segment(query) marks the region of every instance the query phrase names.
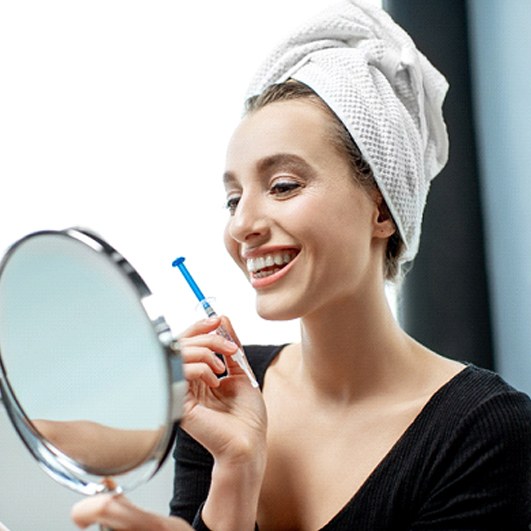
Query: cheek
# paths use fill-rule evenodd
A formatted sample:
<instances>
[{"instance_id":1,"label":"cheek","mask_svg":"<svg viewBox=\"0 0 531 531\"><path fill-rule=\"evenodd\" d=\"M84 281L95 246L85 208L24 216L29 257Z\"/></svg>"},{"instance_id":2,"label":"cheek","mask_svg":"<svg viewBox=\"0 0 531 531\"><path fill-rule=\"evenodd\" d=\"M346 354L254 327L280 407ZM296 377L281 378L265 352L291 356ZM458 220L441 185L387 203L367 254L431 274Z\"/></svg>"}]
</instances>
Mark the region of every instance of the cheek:
<instances>
[{"instance_id":1,"label":"cheek","mask_svg":"<svg viewBox=\"0 0 531 531\"><path fill-rule=\"evenodd\" d=\"M285 227L300 239L303 244L317 245L321 249L339 246L343 247L347 241L359 234L364 217L355 201L351 201L347 194L337 198L338 194L324 194L306 197L304 201L293 202L284 216Z\"/></svg>"},{"instance_id":2,"label":"cheek","mask_svg":"<svg viewBox=\"0 0 531 531\"><path fill-rule=\"evenodd\" d=\"M357 197L351 197L346 192L342 198L337 198L333 201L324 201L312 209L311 221L299 229L303 240L317 259L316 264L319 268L316 273L336 274L348 278L355 277L354 271L360 268L364 268L369 258L371 249L371 207Z\"/></svg>"},{"instance_id":3,"label":"cheek","mask_svg":"<svg viewBox=\"0 0 531 531\"><path fill-rule=\"evenodd\" d=\"M230 236L229 229L229 223L225 227L223 236L225 248L235 262L238 262L239 254L239 250L237 242Z\"/></svg>"}]
</instances>

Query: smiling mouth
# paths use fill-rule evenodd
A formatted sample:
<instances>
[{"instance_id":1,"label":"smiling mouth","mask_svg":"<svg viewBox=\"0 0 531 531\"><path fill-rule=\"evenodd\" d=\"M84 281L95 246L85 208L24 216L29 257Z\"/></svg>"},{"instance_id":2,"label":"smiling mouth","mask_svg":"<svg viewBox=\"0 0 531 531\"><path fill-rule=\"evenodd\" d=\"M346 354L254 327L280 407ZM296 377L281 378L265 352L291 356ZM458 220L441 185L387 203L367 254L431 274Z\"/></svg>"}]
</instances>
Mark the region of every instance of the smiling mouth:
<instances>
[{"instance_id":1,"label":"smiling mouth","mask_svg":"<svg viewBox=\"0 0 531 531\"><path fill-rule=\"evenodd\" d=\"M294 249L290 249L271 253L259 257L246 259L247 270L252 277L258 279L267 277L272 275L284 268L288 264L296 257L299 251Z\"/></svg>"}]
</instances>

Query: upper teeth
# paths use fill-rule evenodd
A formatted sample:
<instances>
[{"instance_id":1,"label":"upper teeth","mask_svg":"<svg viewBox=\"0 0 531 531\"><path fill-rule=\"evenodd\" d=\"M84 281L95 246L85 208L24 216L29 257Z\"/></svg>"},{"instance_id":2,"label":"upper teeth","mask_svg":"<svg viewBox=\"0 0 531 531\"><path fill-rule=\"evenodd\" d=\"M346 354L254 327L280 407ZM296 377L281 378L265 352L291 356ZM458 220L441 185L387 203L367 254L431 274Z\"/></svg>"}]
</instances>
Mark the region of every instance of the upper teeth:
<instances>
[{"instance_id":1,"label":"upper teeth","mask_svg":"<svg viewBox=\"0 0 531 531\"><path fill-rule=\"evenodd\" d=\"M276 265L280 266L281 265L289 263L295 256L297 252L291 251L283 251L279 252L273 253L259 257L253 258L248 258L246 264L248 272L253 273L265 268L266 267L270 267Z\"/></svg>"}]
</instances>

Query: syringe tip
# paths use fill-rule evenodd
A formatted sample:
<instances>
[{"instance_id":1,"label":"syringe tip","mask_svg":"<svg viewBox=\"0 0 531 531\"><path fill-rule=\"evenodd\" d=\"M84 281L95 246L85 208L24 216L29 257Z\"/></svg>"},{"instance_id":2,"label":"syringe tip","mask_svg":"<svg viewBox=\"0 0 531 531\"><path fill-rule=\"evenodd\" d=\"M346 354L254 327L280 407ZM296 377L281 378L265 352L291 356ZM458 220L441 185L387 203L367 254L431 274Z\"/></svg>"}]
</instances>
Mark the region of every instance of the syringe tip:
<instances>
[{"instance_id":1,"label":"syringe tip","mask_svg":"<svg viewBox=\"0 0 531 531\"><path fill-rule=\"evenodd\" d=\"M177 267L185 261L185 258L183 257L178 257L172 262L172 266L175 267Z\"/></svg>"}]
</instances>

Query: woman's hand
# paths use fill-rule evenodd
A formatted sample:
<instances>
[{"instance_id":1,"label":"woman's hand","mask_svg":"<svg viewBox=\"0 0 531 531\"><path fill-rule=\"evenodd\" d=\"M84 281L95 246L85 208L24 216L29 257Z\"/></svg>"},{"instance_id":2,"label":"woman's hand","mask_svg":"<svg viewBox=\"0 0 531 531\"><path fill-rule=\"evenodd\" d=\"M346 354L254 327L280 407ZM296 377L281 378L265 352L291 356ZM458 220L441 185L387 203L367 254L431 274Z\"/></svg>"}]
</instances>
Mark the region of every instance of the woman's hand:
<instances>
[{"instance_id":1,"label":"woman's hand","mask_svg":"<svg viewBox=\"0 0 531 531\"><path fill-rule=\"evenodd\" d=\"M256 458L265 448L265 441L267 422L266 411L261 392L257 389L252 387L244 372L231 357L239 346L213 333L222 324L237 342L236 336L228 319L223 316L199 321L186 330L179 338L179 344L183 359L185 375L189 383L189 388L182 427L211 452L218 463L222 461L231 464L238 464ZM224 373L226 367L228 375L219 380L218 376ZM215 354L224 356L224 364Z\"/></svg>"},{"instance_id":2,"label":"woman's hand","mask_svg":"<svg viewBox=\"0 0 531 531\"><path fill-rule=\"evenodd\" d=\"M115 530L140 531L189 531L193 529L188 523L181 519L173 517L165 517L144 511L134 505L122 495L102 494L88 497L78 502L73 506L71 514L76 525L83 529L93 524L98 524L109 527Z\"/></svg>"},{"instance_id":3,"label":"woman's hand","mask_svg":"<svg viewBox=\"0 0 531 531\"><path fill-rule=\"evenodd\" d=\"M214 465L209 493L201 514L207 527L222 531L253 530L255 526L258 501L266 463L266 439L267 419L265 405L261 392L252 386L244 372L231 357L239 347L213 332L222 324L237 342L236 336L228 319L223 317L200 321L185 331L178 340L183 358L185 375L189 383L189 390L183 419L181 426L214 455ZM228 375L218 380L218 375L223 374L225 368L217 362L215 352L223 356Z\"/></svg>"}]
</instances>

